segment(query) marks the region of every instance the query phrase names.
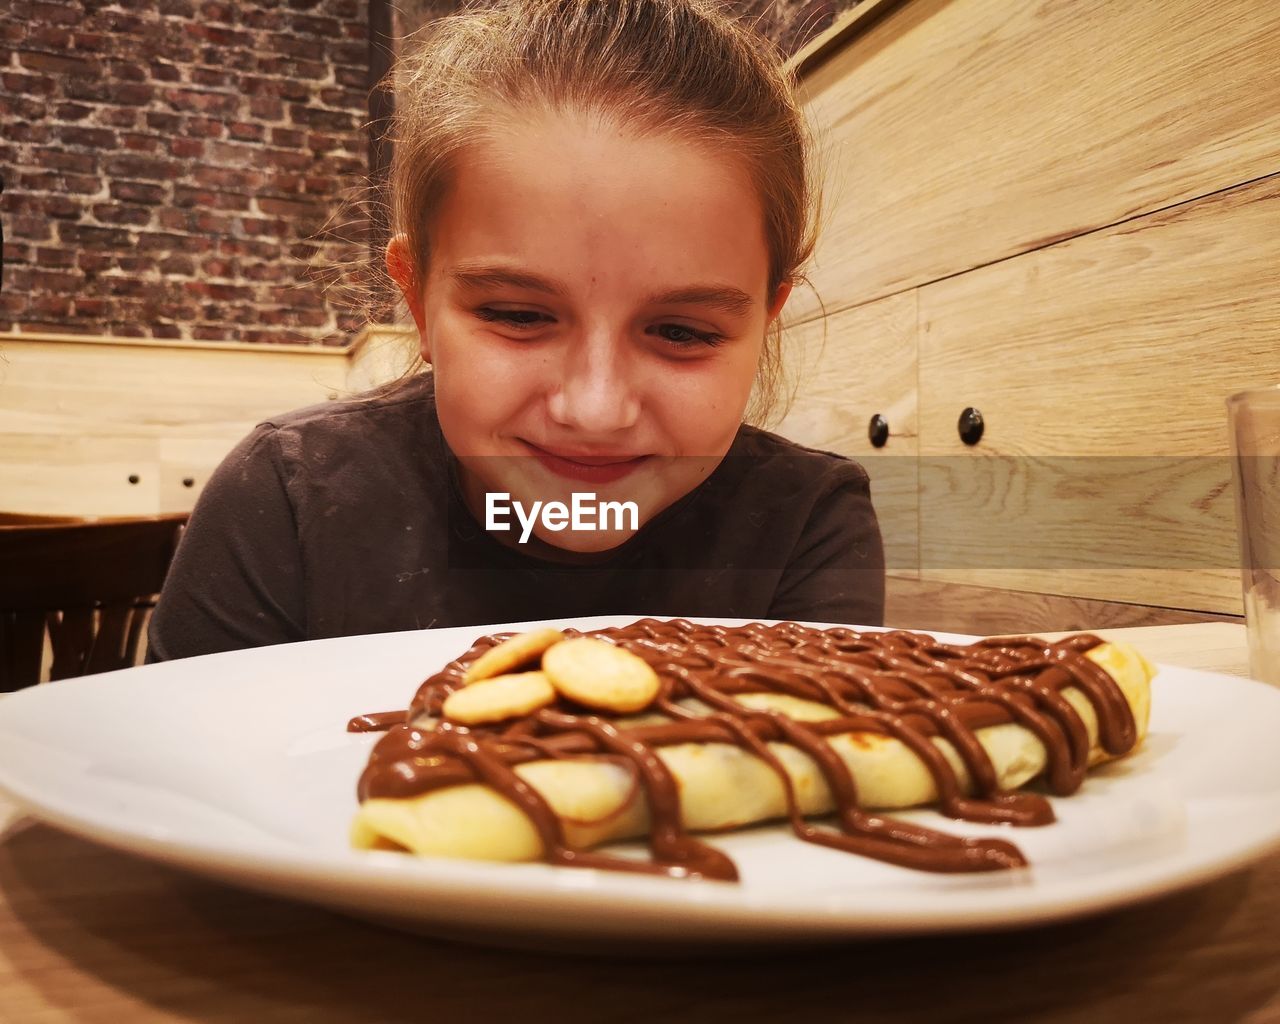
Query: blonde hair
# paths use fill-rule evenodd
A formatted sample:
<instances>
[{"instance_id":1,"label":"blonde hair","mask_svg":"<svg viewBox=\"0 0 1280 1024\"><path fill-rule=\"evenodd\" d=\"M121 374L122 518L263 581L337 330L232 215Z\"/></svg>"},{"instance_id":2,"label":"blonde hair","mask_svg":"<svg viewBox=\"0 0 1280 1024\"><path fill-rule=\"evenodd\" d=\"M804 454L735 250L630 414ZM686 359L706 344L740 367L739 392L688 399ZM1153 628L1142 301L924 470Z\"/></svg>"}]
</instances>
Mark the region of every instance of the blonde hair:
<instances>
[{"instance_id":1,"label":"blonde hair","mask_svg":"<svg viewBox=\"0 0 1280 1024\"><path fill-rule=\"evenodd\" d=\"M390 233L406 235L415 288L421 286L430 257L429 227L448 189L458 154L493 128L495 104L514 111L534 107L604 116L636 132L666 134L739 157L756 188L763 208L769 272L766 301L771 301L781 283L808 283L803 271L815 247L821 192L812 184L812 141L795 95L795 80L776 47L713 0L502 0L494 6L475 6L431 22L417 34L394 75L396 110L390 132L394 155L388 182ZM781 376L781 326L775 318L765 342L748 419L767 419L774 412Z\"/></svg>"}]
</instances>

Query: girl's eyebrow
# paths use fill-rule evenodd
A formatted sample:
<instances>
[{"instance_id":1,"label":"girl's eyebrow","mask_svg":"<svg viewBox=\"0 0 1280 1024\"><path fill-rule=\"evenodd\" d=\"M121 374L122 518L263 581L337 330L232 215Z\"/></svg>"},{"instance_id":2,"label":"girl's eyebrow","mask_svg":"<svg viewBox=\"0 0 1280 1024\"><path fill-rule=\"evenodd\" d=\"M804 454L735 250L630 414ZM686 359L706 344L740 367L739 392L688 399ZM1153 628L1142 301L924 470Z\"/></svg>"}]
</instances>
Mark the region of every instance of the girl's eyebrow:
<instances>
[{"instance_id":1,"label":"girl's eyebrow","mask_svg":"<svg viewBox=\"0 0 1280 1024\"><path fill-rule=\"evenodd\" d=\"M448 275L453 282L462 288L477 289L507 286L542 292L546 294L563 297L568 290L555 281L533 273L499 265L462 264L451 269ZM699 284L650 295L644 300L646 305L698 305L712 307L734 316L743 316L751 311L754 301L748 293L734 286L711 284Z\"/></svg>"}]
</instances>

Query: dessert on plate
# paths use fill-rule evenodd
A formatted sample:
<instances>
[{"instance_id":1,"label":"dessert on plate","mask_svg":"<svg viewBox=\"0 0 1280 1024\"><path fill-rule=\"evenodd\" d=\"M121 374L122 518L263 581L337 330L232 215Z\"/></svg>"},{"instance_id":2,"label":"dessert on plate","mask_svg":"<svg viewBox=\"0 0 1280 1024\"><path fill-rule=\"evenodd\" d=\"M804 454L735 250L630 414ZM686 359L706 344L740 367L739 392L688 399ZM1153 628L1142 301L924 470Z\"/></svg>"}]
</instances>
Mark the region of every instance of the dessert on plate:
<instances>
[{"instance_id":1,"label":"dessert on plate","mask_svg":"<svg viewBox=\"0 0 1280 1024\"><path fill-rule=\"evenodd\" d=\"M408 710L353 718L352 731L391 727L374 748L357 790L361 803L350 832L354 847L501 861L545 860L553 863L736 881L733 861L696 833L721 832L776 819L787 820L800 839L910 868L948 872L1006 870L1027 864L1016 845L1002 836L963 838L878 813L928 805L955 819L995 825L1036 826L1055 820L1047 796L1021 788L1034 780L1051 795L1066 796L1082 786L1088 767L1134 752L1146 734L1154 669L1134 648L1083 634L1055 642L1012 636L951 645L922 633L758 624L731 627L645 619L626 626L585 631L548 629L479 638L470 649L423 683ZM646 836L651 856L644 859L599 851L602 844Z\"/></svg>"}]
</instances>

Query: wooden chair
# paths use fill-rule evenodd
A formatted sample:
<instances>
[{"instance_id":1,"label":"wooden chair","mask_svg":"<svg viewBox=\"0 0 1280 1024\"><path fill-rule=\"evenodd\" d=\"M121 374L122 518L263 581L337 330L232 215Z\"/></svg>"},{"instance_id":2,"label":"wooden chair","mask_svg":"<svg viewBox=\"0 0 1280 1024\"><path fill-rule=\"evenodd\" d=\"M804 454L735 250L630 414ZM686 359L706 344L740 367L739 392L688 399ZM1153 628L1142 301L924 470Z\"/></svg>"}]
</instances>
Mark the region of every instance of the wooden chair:
<instances>
[{"instance_id":1,"label":"wooden chair","mask_svg":"<svg viewBox=\"0 0 1280 1024\"><path fill-rule=\"evenodd\" d=\"M114 670L135 665L145 620L163 583L187 514L139 518L83 518L0 513L0 693L38 683L46 635L52 652L51 680Z\"/></svg>"}]
</instances>

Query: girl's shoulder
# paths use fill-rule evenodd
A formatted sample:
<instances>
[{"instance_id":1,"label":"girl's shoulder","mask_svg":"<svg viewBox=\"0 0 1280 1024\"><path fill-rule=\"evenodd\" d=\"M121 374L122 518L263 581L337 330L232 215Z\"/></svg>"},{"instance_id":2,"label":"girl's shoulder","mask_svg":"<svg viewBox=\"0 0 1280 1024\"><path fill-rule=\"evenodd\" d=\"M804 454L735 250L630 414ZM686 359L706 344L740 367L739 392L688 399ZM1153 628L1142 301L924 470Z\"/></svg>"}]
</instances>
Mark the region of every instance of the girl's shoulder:
<instances>
[{"instance_id":1,"label":"girl's shoulder","mask_svg":"<svg viewBox=\"0 0 1280 1024\"><path fill-rule=\"evenodd\" d=\"M743 425L728 455L746 460L753 470L767 474L779 473L791 478L800 477L818 480L867 481L868 477L864 468L855 460L842 454L797 443L775 433L749 425Z\"/></svg>"}]
</instances>

